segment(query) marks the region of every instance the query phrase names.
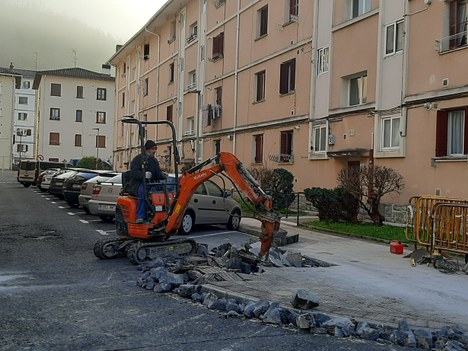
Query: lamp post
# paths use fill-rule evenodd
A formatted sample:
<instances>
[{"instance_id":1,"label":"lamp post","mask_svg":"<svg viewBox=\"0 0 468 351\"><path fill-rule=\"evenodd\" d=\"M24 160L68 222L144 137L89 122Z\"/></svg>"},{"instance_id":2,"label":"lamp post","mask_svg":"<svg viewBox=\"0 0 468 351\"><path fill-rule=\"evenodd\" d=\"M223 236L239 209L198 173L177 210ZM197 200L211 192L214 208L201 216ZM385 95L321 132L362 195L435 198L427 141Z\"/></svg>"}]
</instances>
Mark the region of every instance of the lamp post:
<instances>
[{"instance_id":1,"label":"lamp post","mask_svg":"<svg viewBox=\"0 0 468 351\"><path fill-rule=\"evenodd\" d=\"M94 128L92 128L92 129L97 131L96 142L96 162L95 167L97 170L97 166L99 157L99 142L100 132L100 128L98 127Z\"/></svg>"}]
</instances>

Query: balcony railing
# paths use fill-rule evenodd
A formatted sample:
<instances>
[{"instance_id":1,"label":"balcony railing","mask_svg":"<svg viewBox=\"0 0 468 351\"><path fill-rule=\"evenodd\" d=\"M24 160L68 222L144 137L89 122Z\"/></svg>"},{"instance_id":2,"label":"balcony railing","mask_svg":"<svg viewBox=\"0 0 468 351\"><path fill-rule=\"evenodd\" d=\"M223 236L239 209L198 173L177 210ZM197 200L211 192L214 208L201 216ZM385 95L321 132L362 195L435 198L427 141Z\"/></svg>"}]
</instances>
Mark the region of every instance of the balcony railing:
<instances>
[{"instance_id":1,"label":"balcony railing","mask_svg":"<svg viewBox=\"0 0 468 351\"><path fill-rule=\"evenodd\" d=\"M457 49L462 47L466 47L468 46L467 39L467 31L463 31L456 34L445 37L439 40L436 40L436 50L440 53L441 53Z\"/></svg>"}]
</instances>

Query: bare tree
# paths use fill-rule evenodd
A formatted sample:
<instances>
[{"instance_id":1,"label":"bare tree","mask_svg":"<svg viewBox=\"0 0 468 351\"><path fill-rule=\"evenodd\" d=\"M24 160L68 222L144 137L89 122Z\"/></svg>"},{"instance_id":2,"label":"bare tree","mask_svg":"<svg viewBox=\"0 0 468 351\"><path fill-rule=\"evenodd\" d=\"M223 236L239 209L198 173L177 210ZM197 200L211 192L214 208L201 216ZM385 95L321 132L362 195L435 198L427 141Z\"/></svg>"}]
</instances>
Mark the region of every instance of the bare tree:
<instances>
[{"instance_id":1,"label":"bare tree","mask_svg":"<svg viewBox=\"0 0 468 351\"><path fill-rule=\"evenodd\" d=\"M338 181L340 185L353 195L359 202L361 207L366 211L375 225L381 226L386 218L380 213L379 208L380 202L383 196L393 192L400 193L404 186L403 177L396 171L389 167L370 165L372 166L363 165L359 168L342 169L338 175Z\"/></svg>"}]
</instances>

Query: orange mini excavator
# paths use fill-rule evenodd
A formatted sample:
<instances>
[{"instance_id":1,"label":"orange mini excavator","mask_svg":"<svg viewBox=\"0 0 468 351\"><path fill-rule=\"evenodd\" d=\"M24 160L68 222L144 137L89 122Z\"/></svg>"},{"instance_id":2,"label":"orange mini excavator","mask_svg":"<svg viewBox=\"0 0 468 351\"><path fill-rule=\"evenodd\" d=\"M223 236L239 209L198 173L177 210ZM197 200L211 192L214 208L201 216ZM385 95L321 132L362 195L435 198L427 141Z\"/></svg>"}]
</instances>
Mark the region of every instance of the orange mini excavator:
<instances>
[{"instance_id":1,"label":"orange mini excavator","mask_svg":"<svg viewBox=\"0 0 468 351\"><path fill-rule=\"evenodd\" d=\"M221 175L227 177L238 191L247 197L254 206L254 218L260 220L262 224L260 259L267 255L271 246L274 236L279 229L281 215L273 210L271 197L262 190L257 182L235 155L227 152L222 152L187 170L179 178L178 167L180 160L177 150L175 129L172 123L168 121L145 122L132 118L126 118L122 122L138 125L142 154L144 151L144 145L145 125L156 124L165 124L172 130L172 149L174 153L175 180L174 185L164 181L145 184L149 223L136 223L136 216L138 199L125 192L125 179L122 193L117 202L115 218L117 238L97 242L94 246L94 252L97 257L104 259L127 256L132 263L140 263L168 253L183 255L191 254L196 249L196 242L190 239L171 239L180 229L184 214L194 193L199 185L216 175Z\"/></svg>"}]
</instances>

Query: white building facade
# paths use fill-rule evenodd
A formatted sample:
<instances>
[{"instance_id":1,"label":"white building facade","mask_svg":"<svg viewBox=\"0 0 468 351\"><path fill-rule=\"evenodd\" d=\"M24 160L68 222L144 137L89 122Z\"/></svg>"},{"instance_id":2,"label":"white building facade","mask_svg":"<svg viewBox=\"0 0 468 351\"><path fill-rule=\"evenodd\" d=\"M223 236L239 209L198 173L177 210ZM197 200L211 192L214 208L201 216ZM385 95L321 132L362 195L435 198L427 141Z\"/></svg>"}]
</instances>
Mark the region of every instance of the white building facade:
<instances>
[{"instance_id":1,"label":"white building facade","mask_svg":"<svg viewBox=\"0 0 468 351\"><path fill-rule=\"evenodd\" d=\"M103 74L79 68L62 69L37 72L34 82L33 87L37 92L37 108L36 119L37 125L35 157L49 161L64 161L77 160L87 156L95 156L103 160L113 163L113 151L114 105L115 89L114 78L110 76L110 70L103 66Z\"/></svg>"}]
</instances>

